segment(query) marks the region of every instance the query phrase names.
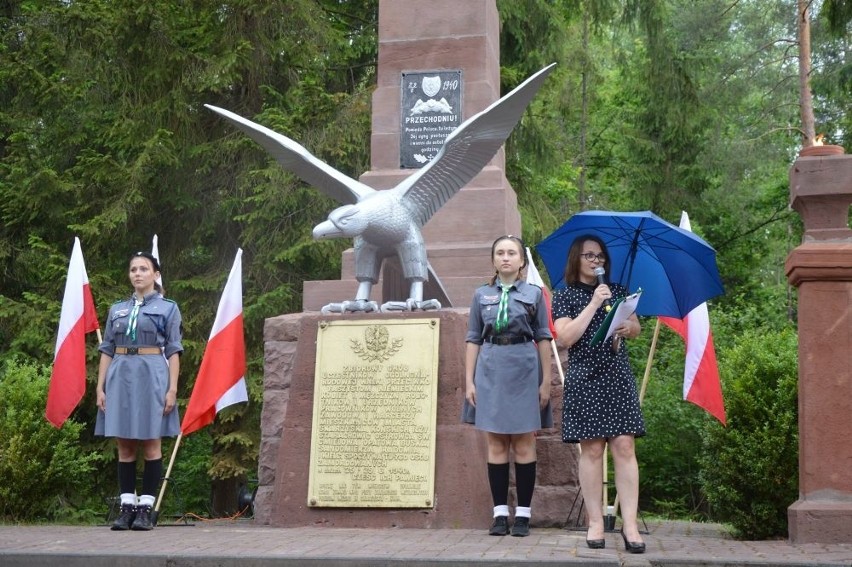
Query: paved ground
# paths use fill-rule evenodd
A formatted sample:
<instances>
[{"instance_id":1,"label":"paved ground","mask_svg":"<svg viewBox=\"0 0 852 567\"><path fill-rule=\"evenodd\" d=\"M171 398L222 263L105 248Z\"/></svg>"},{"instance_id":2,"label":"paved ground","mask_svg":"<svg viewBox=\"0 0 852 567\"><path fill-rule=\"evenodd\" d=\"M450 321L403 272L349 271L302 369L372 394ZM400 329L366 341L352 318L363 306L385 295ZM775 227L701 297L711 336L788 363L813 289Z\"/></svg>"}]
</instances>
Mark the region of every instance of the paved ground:
<instances>
[{"instance_id":1,"label":"paved ground","mask_svg":"<svg viewBox=\"0 0 852 567\"><path fill-rule=\"evenodd\" d=\"M643 556L624 553L620 533L607 533L606 550L590 550L585 546L583 531L533 528L530 538L490 537L483 530L419 529L361 529L314 527L280 529L255 525L250 519L198 521L193 525L161 525L151 532L111 532L108 527L48 526L0 526L0 567L55 565L59 567L209 567L297 566L350 567L374 566L449 567L469 565L623 565L627 566L676 565L726 566L735 565L822 566L852 565L852 543L792 545L785 541L745 542L729 539L719 525L682 522L648 522L647 551Z\"/></svg>"}]
</instances>

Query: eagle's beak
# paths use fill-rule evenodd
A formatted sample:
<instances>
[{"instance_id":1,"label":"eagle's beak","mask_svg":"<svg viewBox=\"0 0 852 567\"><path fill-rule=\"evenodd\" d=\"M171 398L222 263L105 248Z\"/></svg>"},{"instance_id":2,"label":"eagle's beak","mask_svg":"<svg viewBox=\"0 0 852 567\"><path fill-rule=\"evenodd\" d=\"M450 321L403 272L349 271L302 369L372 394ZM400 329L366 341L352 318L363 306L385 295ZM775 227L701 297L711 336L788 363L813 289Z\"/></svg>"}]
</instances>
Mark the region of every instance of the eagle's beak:
<instances>
[{"instance_id":1,"label":"eagle's beak","mask_svg":"<svg viewBox=\"0 0 852 567\"><path fill-rule=\"evenodd\" d=\"M332 221L327 220L317 225L316 225L312 232L312 235L315 240L327 239L340 237L344 235L342 231L338 229Z\"/></svg>"}]
</instances>

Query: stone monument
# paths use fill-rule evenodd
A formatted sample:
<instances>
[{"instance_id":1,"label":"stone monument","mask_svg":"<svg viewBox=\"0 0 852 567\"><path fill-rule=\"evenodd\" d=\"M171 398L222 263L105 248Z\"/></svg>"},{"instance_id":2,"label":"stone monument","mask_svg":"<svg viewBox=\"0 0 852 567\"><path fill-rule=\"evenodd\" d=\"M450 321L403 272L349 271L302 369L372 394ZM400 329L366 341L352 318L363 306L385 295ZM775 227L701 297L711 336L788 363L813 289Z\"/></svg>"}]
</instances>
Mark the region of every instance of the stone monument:
<instances>
[{"instance_id":1,"label":"stone monument","mask_svg":"<svg viewBox=\"0 0 852 567\"><path fill-rule=\"evenodd\" d=\"M464 337L467 325L467 308L475 289L494 272L489 257L492 240L504 234L520 234L521 226L515 193L505 177L502 148L483 170L432 217L422 230L429 258L455 308L419 313L324 315L318 311L325 305L351 295L355 275L353 250L344 252L341 280L304 282L303 312L268 319L265 328L264 402L258 488L254 515L261 523L278 526L323 525L349 527L428 527L487 528L491 520L491 501L487 478L485 436L459 419L464 389ZM436 484L434 503L428 508L372 509L309 506L308 497L308 464L310 459L317 330L322 323L343 317L367 323L393 319L440 318L440 330L437 401ZM495 0L434 1L413 15L413 3L402 0L382 0L379 4L379 50L378 83L373 96L371 168L359 181L377 190L393 188L416 170L407 167L428 153L430 146L403 143L403 79L415 76L420 80L438 76L441 81L460 81L462 121L486 108L500 97L499 48L499 18ZM533 505L533 526L562 525L578 492L575 446L562 444L559 429L562 395L557 372L552 369L554 418L558 429L543 431L538 437L538 479ZM372 299L381 303L391 293L386 284L374 286ZM423 104L453 107L457 102L436 96ZM395 267L387 262L383 274Z\"/></svg>"},{"instance_id":2,"label":"stone monument","mask_svg":"<svg viewBox=\"0 0 852 567\"><path fill-rule=\"evenodd\" d=\"M802 216L805 231L802 244L789 253L785 268L790 283L798 288L799 368L799 499L788 508L789 536L792 543L847 543L852 540L852 477L849 473L852 451L848 436L849 416L852 412L852 263L852 231L847 223L852 197L852 156L837 152L838 146L823 148L815 146L800 154L790 170L791 205Z\"/></svg>"}]
</instances>

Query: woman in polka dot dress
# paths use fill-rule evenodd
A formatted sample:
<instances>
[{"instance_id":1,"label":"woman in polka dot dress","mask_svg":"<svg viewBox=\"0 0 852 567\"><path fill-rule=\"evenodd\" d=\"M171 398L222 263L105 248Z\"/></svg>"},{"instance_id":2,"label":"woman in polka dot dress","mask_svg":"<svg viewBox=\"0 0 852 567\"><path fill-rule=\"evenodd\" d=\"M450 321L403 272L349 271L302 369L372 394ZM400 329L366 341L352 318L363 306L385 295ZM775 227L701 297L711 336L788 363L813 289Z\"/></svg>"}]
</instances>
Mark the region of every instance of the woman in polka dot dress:
<instances>
[{"instance_id":1,"label":"woman in polka dot dress","mask_svg":"<svg viewBox=\"0 0 852 567\"><path fill-rule=\"evenodd\" d=\"M614 462L616 486L619 498L623 525L622 532L627 550L638 554L645 550L637 525L638 492L638 468L633 439L646 433L638 398L634 374L630 366L625 339L635 338L641 331L639 320L634 313L617 329L612 337L593 346L590 342L606 316L604 303L626 295L629 291L619 284L598 284L594 269L600 266L607 267L609 256L605 245L598 237L590 235L577 238L569 249L565 275L566 287L556 292L553 301L553 317L559 344L568 349L568 362L565 374L563 421L563 442L580 444L579 480L589 521L587 540L588 547L601 548L605 546L602 504L602 479L604 447L609 444Z\"/></svg>"}]
</instances>

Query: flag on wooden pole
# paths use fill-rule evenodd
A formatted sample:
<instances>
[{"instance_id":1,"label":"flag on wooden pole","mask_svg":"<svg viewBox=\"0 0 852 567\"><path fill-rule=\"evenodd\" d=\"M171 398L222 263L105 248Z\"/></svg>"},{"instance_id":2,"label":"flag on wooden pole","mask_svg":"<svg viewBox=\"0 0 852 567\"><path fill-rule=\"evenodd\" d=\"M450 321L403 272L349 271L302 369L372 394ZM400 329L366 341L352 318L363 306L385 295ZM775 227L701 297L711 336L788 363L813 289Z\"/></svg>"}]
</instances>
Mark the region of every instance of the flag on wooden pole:
<instances>
[{"instance_id":1,"label":"flag on wooden pole","mask_svg":"<svg viewBox=\"0 0 852 567\"><path fill-rule=\"evenodd\" d=\"M537 268L533 260L530 249L527 246L526 250L527 264L527 282L539 286L542 290L547 308L548 312L548 320L550 331L555 341L557 335L552 317L551 300L550 293L548 288L543 281Z\"/></svg>"},{"instance_id":2,"label":"flag on wooden pole","mask_svg":"<svg viewBox=\"0 0 852 567\"><path fill-rule=\"evenodd\" d=\"M548 288L544 283L537 268L534 264L530 249L526 247L527 269L527 282L538 286L542 289L542 293L544 298L547 311L549 328L552 336L551 346L560 380L564 385L565 379L560 357L556 345L557 334L552 316L551 299Z\"/></svg>"},{"instance_id":3,"label":"flag on wooden pole","mask_svg":"<svg viewBox=\"0 0 852 567\"><path fill-rule=\"evenodd\" d=\"M236 257L219 304L215 321L213 327L181 426L181 435L187 435L212 423L217 413L226 407L237 403L249 401L245 381L246 365L245 346L243 328L241 267L242 250L238 249Z\"/></svg>"},{"instance_id":4,"label":"flag on wooden pole","mask_svg":"<svg viewBox=\"0 0 852 567\"><path fill-rule=\"evenodd\" d=\"M719 373L706 302L696 307L682 319L663 317L658 318L682 337L686 345L686 354L683 391L684 399L702 408L715 417L725 426L726 417ZM687 213L683 211L679 227L691 231L691 227Z\"/></svg>"},{"instance_id":5,"label":"flag on wooden pole","mask_svg":"<svg viewBox=\"0 0 852 567\"><path fill-rule=\"evenodd\" d=\"M46 405L45 417L55 427L60 428L77 406L85 393L86 380L85 347L85 335L99 328L96 312L85 267L79 238L75 237L68 272L61 311L54 359Z\"/></svg>"}]
</instances>

